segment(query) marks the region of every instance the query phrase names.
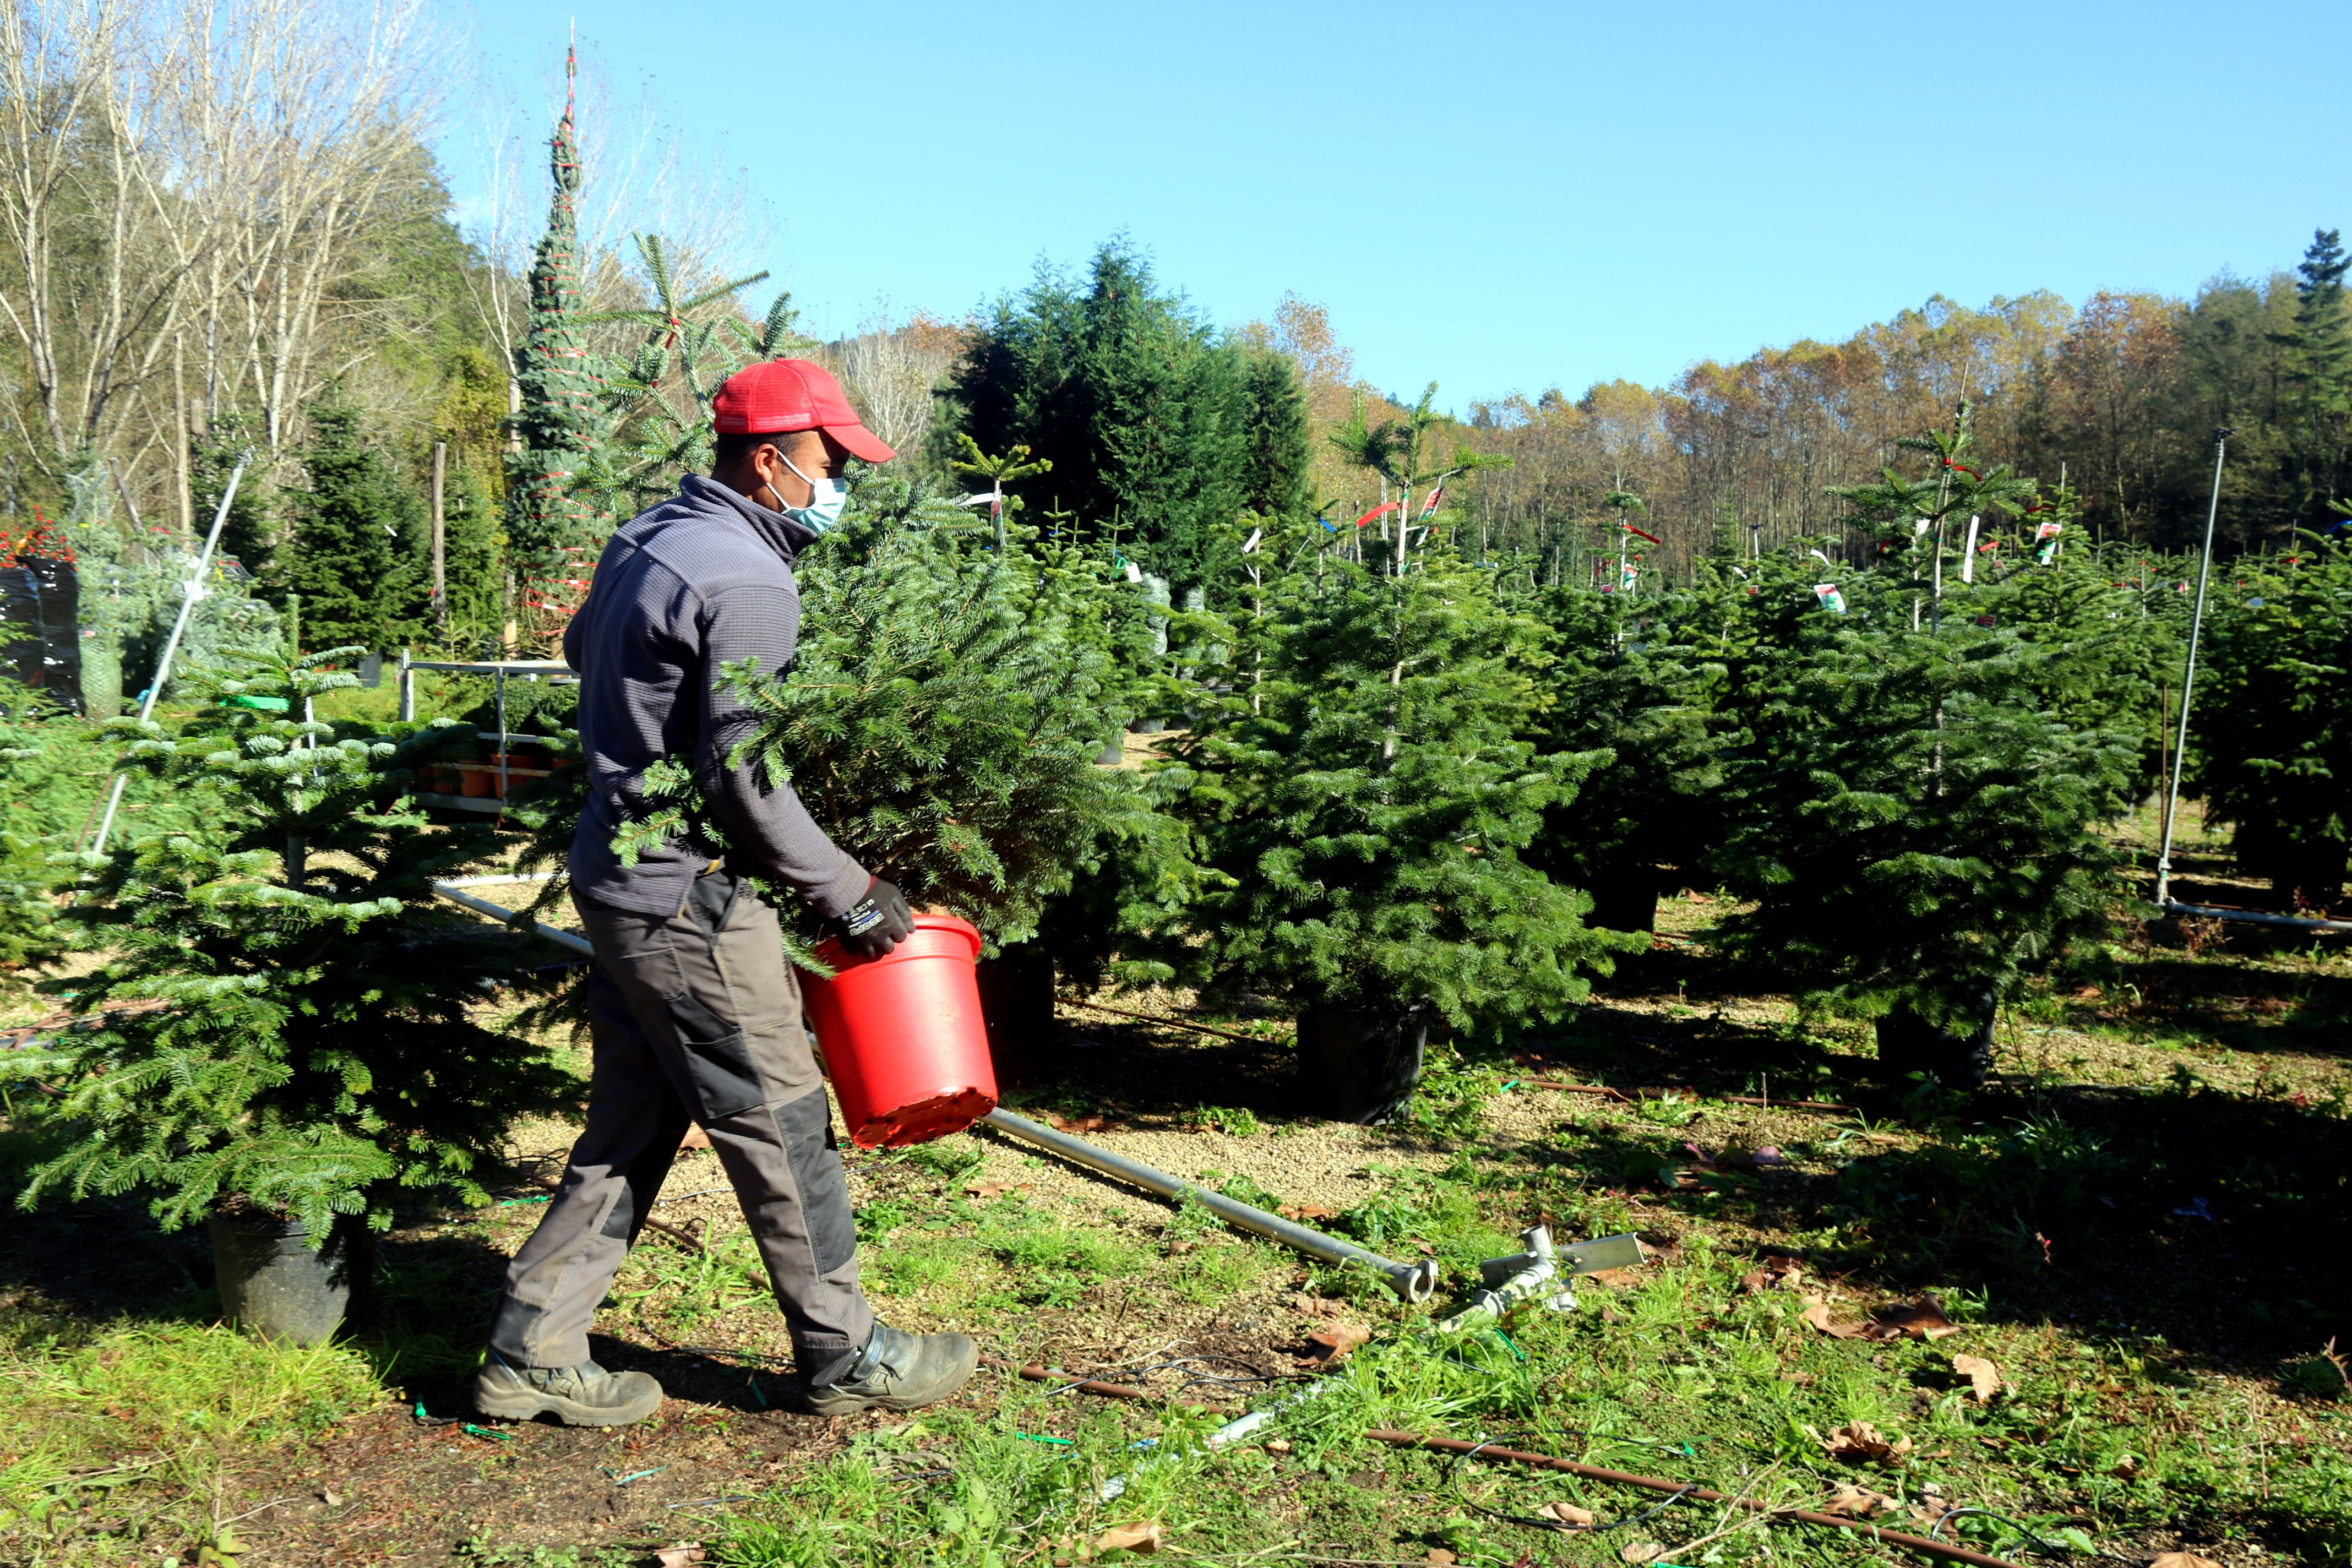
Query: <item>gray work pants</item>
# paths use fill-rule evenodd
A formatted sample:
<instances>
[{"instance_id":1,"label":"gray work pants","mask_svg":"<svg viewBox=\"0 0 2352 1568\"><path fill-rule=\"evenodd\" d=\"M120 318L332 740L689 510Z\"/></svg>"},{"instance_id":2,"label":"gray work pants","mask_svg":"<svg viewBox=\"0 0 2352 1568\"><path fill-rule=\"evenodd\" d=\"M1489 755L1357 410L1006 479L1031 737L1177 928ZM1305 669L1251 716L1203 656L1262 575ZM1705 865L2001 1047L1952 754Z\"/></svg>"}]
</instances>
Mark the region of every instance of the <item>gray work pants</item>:
<instances>
[{"instance_id":1,"label":"gray work pants","mask_svg":"<svg viewBox=\"0 0 2352 1568\"><path fill-rule=\"evenodd\" d=\"M700 1122L737 1195L793 1336L798 1365L808 1373L865 1344L875 1321L858 1283L854 1221L820 1073L802 1021L798 981L782 955L776 912L722 869L698 878L678 915L650 916L574 901L597 960L586 984L594 1057L586 1122L556 1194L509 1268L488 1342L512 1363L554 1368L587 1362L589 1324L656 1199L689 1120Z\"/></svg>"}]
</instances>

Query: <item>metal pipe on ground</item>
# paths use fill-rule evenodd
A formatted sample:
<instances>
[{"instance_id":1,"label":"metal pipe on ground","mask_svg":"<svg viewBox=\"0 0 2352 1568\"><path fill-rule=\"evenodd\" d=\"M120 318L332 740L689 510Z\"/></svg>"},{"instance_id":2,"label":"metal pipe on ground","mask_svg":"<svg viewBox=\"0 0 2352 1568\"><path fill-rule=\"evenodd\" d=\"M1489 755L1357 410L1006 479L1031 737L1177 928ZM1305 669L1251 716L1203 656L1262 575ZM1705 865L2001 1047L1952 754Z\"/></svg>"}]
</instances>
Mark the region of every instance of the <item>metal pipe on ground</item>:
<instances>
[{"instance_id":1,"label":"metal pipe on ground","mask_svg":"<svg viewBox=\"0 0 2352 1568\"><path fill-rule=\"evenodd\" d=\"M980 1120L1007 1135L1038 1145L1079 1164L1115 1176L1176 1201L1189 1195L1228 1222L1327 1262L1342 1265L1355 1262L1373 1268L1408 1303L1424 1302L1434 1291L1437 1275L1433 1258L1403 1264L1173 1176L1150 1166L998 1108Z\"/></svg>"},{"instance_id":2,"label":"metal pipe on ground","mask_svg":"<svg viewBox=\"0 0 2352 1568\"><path fill-rule=\"evenodd\" d=\"M2164 914L2176 917L2186 916L2315 931L2352 931L2352 921L2283 915L2269 912L2185 904L2175 900L2167 900L2162 907Z\"/></svg>"},{"instance_id":3,"label":"metal pipe on ground","mask_svg":"<svg viewBox=\"0 0 2352 1568\"><path fill-rule=\"evenodd\" d=\"M483 881L523 879L467 879L455 881L439 879L433 884L436 892L445 899L504 924L511 923L517 912L463 890L466 885L478 885ZM585 956L593 956L593 947L585 938L534 921L532 928L536 934L558 946Z\"/></svg>"}]
</instances>

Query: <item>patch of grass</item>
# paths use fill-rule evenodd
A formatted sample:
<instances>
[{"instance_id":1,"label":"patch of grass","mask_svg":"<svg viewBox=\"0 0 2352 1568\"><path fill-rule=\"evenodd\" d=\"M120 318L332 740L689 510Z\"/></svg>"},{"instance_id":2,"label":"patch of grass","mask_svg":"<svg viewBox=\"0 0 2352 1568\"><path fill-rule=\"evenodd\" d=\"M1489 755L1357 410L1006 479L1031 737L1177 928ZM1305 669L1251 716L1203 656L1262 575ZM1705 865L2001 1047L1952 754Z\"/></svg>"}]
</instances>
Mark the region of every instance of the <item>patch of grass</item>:
<instances>
[{"instance_id":1,"label":"patch of grass","mask_svg":"<svg viewBox=\"0 0 2352 1568\"><path fill-rule=\"evenodd\" d=\"M0 1361L11 1394L0 1410L0 1450L12 1456L0 1468L0 1547L29 1530L64 1552L105 1517L107 1536L180 1542L213 1539L219 1529L207 1501L225 1466L256 1447L307 1438L388 1395L364 1352L341 1342L303 1347L253 1338L219 1324L125 1324L105 1329L80 1343L67 1346L37 1321L16 1321Z\"/></svg>"}]
</instances>

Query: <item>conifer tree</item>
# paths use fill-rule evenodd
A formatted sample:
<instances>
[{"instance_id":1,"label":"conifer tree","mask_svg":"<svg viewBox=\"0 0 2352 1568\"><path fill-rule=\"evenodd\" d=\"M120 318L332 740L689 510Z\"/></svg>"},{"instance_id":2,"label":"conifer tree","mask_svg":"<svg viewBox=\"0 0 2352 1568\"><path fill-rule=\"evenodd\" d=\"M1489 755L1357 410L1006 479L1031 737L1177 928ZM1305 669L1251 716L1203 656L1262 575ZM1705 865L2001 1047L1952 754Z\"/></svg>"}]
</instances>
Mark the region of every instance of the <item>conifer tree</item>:
<instances>
[{"instance_id":1,"label":"conifer tree","mask_svg":"<svg viewBox=\"0 0 2352 1568\"><path fill-rule=\"evenodd\" d=\"M1034 935L1045 901L1100 858L1105 836L1134 832L1146 805L1133 775L1098 767L1107 704L1115 702L1119 677L1099 627L1108 563L1086 561L1076 546L1042 542L1026 524L1008 523L1012 550L996 552L993 529L919 482L884 468L859 473L844 520L795 563L805 611L798 660L790 673L732 668L723 673L756 715L730 755L793 786L830 837L871 870L898 884L912 905L939 904L976 923L992 944L1018 943ZM683 835L723 845L682 758L648 771L649 814L623 835L622 852ZM777 899L800 959L823 929L800 899Z\"/></svg>"},{"instance_id":2,"label":"conifer tree","mask_svg":"<svg viewBox=\"0 0 2352 1568\"><path fill-rule=\"evenodd\" d=\"M424 523L422 503L383 451L368 440L358 406L336 393L309 410L310 435L300 452L310 488L292 499L296 521L290 543L282 551L279 578L288 591L301 595L302 636L313 646L352 645L375 651L393 647L419 630L423 607L418 557Z\"/></svg>"},{"instance_id":3,"label":"conifer tree","mask_svg":"<svg viewBox=\"0 0 2352 1568\"><path fill-rule=\"evenodd\" d=\"M62 1149L34 1170L19 1202L148 1189L167 1230L237 1200L296 1217L319 1247L337 1219L381 1232L404 1197L488 1202L483 1176L514 1117L554 1106L573 1082L537 1046L483 1026L477 1011L498 986L532 987L528 938L462 918L433 894L431 880L489 852L491 834L478 826L436 833L401 800L417 767L470 738L448 721L395 731L309 723L234 707L175 739L153 722L135 729L126 758L201 807L187 830L150 836L83 861L82 943L106 960L72 982L75 1008L89 1022L46 1050L12 1053L0 1071L66 1086L48 1113L67 1137ZM355 679L322 668L360 650L341 647L306 658L247 658L245 677L213 679L207 695L276 698L289 708Z\"/></svg>"},{"instance_id":4,"label":"conifer tree","mask_svg":"<svg viewBox=\"0 0 2352 1568\"><path fill-rule=\"evenodd\" d=\"M2305 536L2293 561L2250 574L2248 600L2214 617L2195 703L2189 781L2206 802L2210 820L2232 824L2232 849L2241 867L2308 906L2326 909L2341 895L2352 837L2352 720L2345 716L2344 685L2352 668L2352 548L2333 540Z\"/></svg>"},{"instance_id":5,"label":"conifer tree","mask_svg":"<svg viewBox=\"0 0 2352 1568\"><path fill-rule=\"evenodd\" d=\"M2063 651L1957 616L1912 630L1927 576L1909 561L1839 576L1840 614L1815 592L1816 563L1795 551L1755 564L1760 592L1740 606L1748 625L1734 631L1726 709L1739 732L1727 761L1725 879L1752 905L1717 928L1728 949L1782 977L1801 996L1876 1019L1881 1072L1893 1079L1921 1072L1956 1088L1975 1083L1988 1068L1993 1014L2025 977L2047 968L2072 941L2103 931L2109 849L2098 827L2121 801L2130 748L2105 729L2076 729L2047 711L2041 698Z\"/></svg>"},{"instance_id":6,"label":"conifer tree","mask_svg":"<svg viewBox=\"0 0 2352 1568\"><path fill-rule=\"evenodd\" d=\"M1548 809L1568 798L1605 755L1546 752L1526 740L1539 707L1540 628L1498 605L1492 574L1460 563L1448 550L1424 552L1402 577L1376 544L1362 563L1339 559L1281 579L1281 624L1261 683L1237 683L1228 698L1196 690L1200 719L1176 744L1183 811L1211 873L1186 914L1213 994L1277 995L1304 1011L1320 1006L1394 1017L1425 1005L1460 1030L1493 1027L1535 1016L1555 1017L1588 993L1587 971L1607 971L1612 940L1583 926L1584 895L1552 882L1523 858Z\"/></svg>"},{"instance_id":7,"label":"conifer tree","mask_svg":"<svg viewBox=\"0 0 2352 1568\"><path fill-rule=\"evenodd\" d=\"M1549 631L1553 665L1544 681L1550 700L1538 722L1546 749L1569 752L1607 752L1611 762L1594 770L1573 796L1548 809L1543 830L1527 858L1555 879L1591 893L1591 924L1614 931L1652 931L1664 866L1696 867L1720 833L1720 737L1715 711L1726 674L1718 629L1729 610L1720 592L1639 599L1570 583L1541 594L1535 606Z\"/></svg>"},{"instance_id":8,"label":"conifer tree","mask_svg":"<svg viewBox=\"0 0 2352 1568\"><path fill-rule=\"evenodd\" d=\"M567 102L551 140L551 195L547 227L537 247L530 279L530 301L527 334L516 353L521 407L513 421L519 446L508 458L507 535L520 568L533 576L553 577L570 558L584 554L592 562L605 523L577 481L595 458L602 423L583 326L577 206L583 176L572 87L576 75L576 56L566 51Z\"/></svg>"}]
</instances>

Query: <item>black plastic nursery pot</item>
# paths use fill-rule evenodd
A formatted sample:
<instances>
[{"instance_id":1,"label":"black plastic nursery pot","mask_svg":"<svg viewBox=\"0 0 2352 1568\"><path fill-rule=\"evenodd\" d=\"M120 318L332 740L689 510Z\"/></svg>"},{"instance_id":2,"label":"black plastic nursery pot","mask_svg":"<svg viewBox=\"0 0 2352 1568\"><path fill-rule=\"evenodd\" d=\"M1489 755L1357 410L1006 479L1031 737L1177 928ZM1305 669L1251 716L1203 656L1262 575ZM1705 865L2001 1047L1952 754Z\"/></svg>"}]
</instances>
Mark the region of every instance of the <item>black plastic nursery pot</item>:
<instances>
[{"instance_id":1,"label":"black plastic nursery pot","mask_svg":"<svg viewBox=\"0 0 2352 1568\"><path fill-rule=\"evenodd\" d=\"M1374 1124L1391 1120L1405 1108L1420 1080L1428 1030L1426 1009L1360 1010L1318 1005L1302 1010L1297 1019L1297 1097L1305 1113L1328 1120Z\"/></svg>"},{"instance_id":2,"label":"black plastic nursery pot","mask_svg":"<svg viewBox=\"0 0 2352 1568\"><path fill-rule=\"evenodd\" d=\"M1972 1089L1981 1084L1990 1067L1997 1002L1990 990L1971 998L1966 1012L1979 1021L1962 1033L1930 1022L1901 1003L1874 1022L1880 1077L1890 1084L1900 1088L1912 1073L1925 1073L1948 1089Z\"/></svg>"},{"instance_id":3,"label":"black plastic nursery pot","mask_svg":"<svg viewBox=\"0 0 2352 1568\"><path fill-rule=\"evenodd\" d=\"M1037 1084L1050 1072L1049 1048L1056 1036L1055 964L1052 953L1033 942L1003 948L996 957L981 959L977 967L977 981L993 1070L999 1088Z\"/></svg>"},{"instance_id":4,"label":"black plastic nursery pot","mask_svg":"<svg viewBox=\"0 0 2352 1568\"><path fill-rule=\"evenodd\" d=\"M312 1251L303 1225L265 1211L215 1211L207 1220L224 1316L266 1337L306 1346L326 1342L341 1328L355 1295L364 1297L373 1258L372 1239L360 1225L337 1225L319 1251Z\"/></svg>"}]
</instances>

